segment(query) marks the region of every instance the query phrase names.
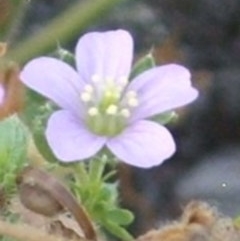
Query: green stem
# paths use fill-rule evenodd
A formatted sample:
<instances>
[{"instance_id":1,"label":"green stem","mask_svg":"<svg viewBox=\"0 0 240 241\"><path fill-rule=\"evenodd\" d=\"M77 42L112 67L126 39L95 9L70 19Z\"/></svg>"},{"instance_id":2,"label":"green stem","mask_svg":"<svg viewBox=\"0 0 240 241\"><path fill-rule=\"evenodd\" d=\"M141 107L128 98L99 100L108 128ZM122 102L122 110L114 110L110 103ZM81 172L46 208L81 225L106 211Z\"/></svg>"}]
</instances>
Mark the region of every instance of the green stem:
<instances>
[{"instance_id":1,"label":"green stem","mask_svg":"<svg viewBox=\"0 0 240 241\"><path fill-rule=\"evenodd\" d=\"M68 9L62 14L51 22L44 28L31 37L24 41L20 43L13 49L9 52L7 58L15 61L21 64L36 56L47 52L56 46L58 41L64 43L70 40L79 35L80 31L86 28L86 26L95 21L104 15L108 11L118 3L124 0L86 0L83 2L79 1Z\"/></svg>"},{"instance_id":2,"label":"green stem","mask_svg":"<svg viewBox=\"0 0 240 241\"><path fill-rule=\"evenodd\" d=\"M74 173L76 180L77 184L79 182L81 182L80 185L85 184L89 182L89 178L88 174L86 170L86 167L84 162L78 162L80 163L76 163L73 167L74 169Z\"/></svg>"},{"instance_id":3,"label":"green stem","mask_svg":"<svg viewBox=\"0 0 240 241\"><path fill-rule=\"evenodd\" d=\"M98 158L92 159L89 164L89 176L91 180L94 180L94 183L99 184L97 183L101 183L101 179L105 168L106 163L106 159L102 156L101 156Z\"/></svg>"}]
</instances>

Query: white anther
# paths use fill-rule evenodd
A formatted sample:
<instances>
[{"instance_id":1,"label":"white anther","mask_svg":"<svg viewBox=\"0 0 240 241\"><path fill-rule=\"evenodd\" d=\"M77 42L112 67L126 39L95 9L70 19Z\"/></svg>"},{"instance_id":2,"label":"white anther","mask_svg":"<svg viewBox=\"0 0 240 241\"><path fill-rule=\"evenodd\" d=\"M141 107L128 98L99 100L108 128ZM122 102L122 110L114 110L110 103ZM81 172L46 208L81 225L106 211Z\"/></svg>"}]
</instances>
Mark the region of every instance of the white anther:
<instances>
[{"instance_id":1,"label":"white anther","mask_svg":"<svg viewBox=\"0 0 240 241\"><path fill-rule=\"evenodd\" d=\"M90 107L88 110L88 115L91 116L95 116L99 114L99 112L97 108L95 107Z\"/></svg>"},{"instance_id":2,"label":"white anther","mask_svg":"<svg viewBox=\"0 0 240 241\"><path fill-rule=\"evenodd\" d=\"M136 91L131 90L127 92L126 95L127 98L134 98L132 97L136 98L137 96L137 95Z\"/></svg>"},{"instance_id":3,"label":"white anther","mask_svg":"<svg viewBox=\"0 0 240 241\"><path fill-rule=\"evenodd\" d=\"M132 97L128 99L127 102L130 107L134 107L138 106L139 103L137 98L133 97Z\"/></svg>"},{"instance_id":4,"label":"white anther","mask_svg":"<svg viewBox=\"0 0 240 241\"><path fill-rule=\"evenodd\" d=\"M88 84L87 83L84 87L84 91L89 93L93 93L93 89L94 90L92 85Z\"/></svg>"},{"instance_id":5,"label":"white anther","mask_svg":"<svg viewBox=\"0 0 240 241\"><path fill-rule=\"evenodd\" d=\"M89 93L85 91L86 92L82 92L81 95L81 100L84 102L89 102L92 98L92 97L91 93Z\"/></svg>"},{"instance_id":6,"label":"white anther","mask_svg":"<svg viewBox=\"0 0 240 241\"><path fill-rule=\"evenodd\" d=\"M120 112L121 115L126 118L130 117L130 113L129 109L125 108L123 108Z\"/></svg>"},{"instance_id":7,"label":"white anther","mask_svg":"<svg viewBox=\"0 0 240 241\"><path fill-rule=\"evenodd\" d=\"M99 75L95 74L94 75L93 74L91 78L92 82L97 83L101 80L101 77Z\"/></svg>"},{"instance_id":8,"label":"white anther","mask_svg":"<svg viewBox=\"0 0 240 241\"><path fill-rule=\"evenodd\" d=\"M92 98L92 97L91 93L85 92L84 91L81 95L81 100L86 103L90 101Z\"/></svg>"},{"instance_id":9,"label":"white anther","mask_svg":"<svg viewBox=\"0 0 240 241\"><path fill-rule=\"evenodd\" d=\"M106 114L111 115L115 115L117 112L118 111L118 107L117 106L112 104L113 105L109 105L109 106L106 110Z\"/></svg>"}]
</instances>

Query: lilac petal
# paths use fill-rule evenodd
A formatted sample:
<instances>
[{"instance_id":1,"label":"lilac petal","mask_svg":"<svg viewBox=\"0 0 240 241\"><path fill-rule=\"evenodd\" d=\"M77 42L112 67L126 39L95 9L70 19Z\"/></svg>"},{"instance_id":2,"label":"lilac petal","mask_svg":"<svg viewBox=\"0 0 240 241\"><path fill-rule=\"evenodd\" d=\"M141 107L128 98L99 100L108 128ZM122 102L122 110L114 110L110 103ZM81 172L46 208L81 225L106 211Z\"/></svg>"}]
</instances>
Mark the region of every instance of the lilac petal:
<instances>
[{"instance_id":1,"label":"lilac petal","mask_svg":"<svg viewBox=\"0 0 240 241\"><path fill-rule=\"evenodd\" d=\"M80 39L77 45L76 50L76 58L77 68L79 73L86 82L90 81L93 75L97 75L104 78L109 77L114 79L122 77L128 77L130 71L133 55L133 41L131 35L127 31L121 30L114 30L116 31L100 32L94 32L86 34Z\"/></svg>"},{"instance_id":2,"label":"lilac petal","mask_svg":"<svg viewBox=\"0 0 240 241\"><path fill-rule=\"evenodd\" d=\"M106 142L106 138L97 136L89 132L84 125L70 112L63 110L61 110L54 113L50 118L47 125L46 134L47 140L55 156L64 162L68 162L85 159L90 157L97 153L103 146Z\"/></svg>"},{"instance_id":3,"label":"lilac petal","mask_svg":"<svg viewBox=\"0 0 240 241\"><path fill-rule=\"evenodd\" d=\"M25 66L20 75L22 82L30 88L50 99L54 101L58 105L63 108L74 111L75 113L79 113L82 108L80 100L80 93L83 88L84 83L73 68L65 63L59 60L53 58L45 57L41 57L35 59L31 61Z\"/></svg>"},{"instance_id":4,"label":"lilac petal","mask_svg":"<svg viewBox=\"0 0 240 241\"><path fill-rule=\"evenodd\" d=\"M0 104L2 104L3 103L5 94L3 85L1 83L0 86Z\"/></svg>"},{"instance_id":5,"label":"lilac petal","mask_svg":"<svg viewBox=\"0 0 240 241\"><path fill-rule=\"evenodd\" d=\"M138 93L139 101L139 106L134 109L132 115L131 121L145 118L171 110L175 108L180 107L191 102L197 98L198 94L197 90L191 86L190 75L189 71L182 66L173 64L163 66L154 68L147 71L136 77L129 85L128 90L133 90Z\"/></svg>"},{"instance_id":6,"label":"lilac petal","mask_svg":"<svg viewBox=\"0 0 240 241\"><path fill-rule=\"evenodd\" d=\"M166 159L170 157L175 151L175 144L173 139L171 135L168 130L164 127L156 123L149 121L142 120L134 123L130 126L120 135L114 138L109 140L107 143L108 148L121 160L131 165L144 168L147 168L161 164Z\"/></svg>"}]
</instances>

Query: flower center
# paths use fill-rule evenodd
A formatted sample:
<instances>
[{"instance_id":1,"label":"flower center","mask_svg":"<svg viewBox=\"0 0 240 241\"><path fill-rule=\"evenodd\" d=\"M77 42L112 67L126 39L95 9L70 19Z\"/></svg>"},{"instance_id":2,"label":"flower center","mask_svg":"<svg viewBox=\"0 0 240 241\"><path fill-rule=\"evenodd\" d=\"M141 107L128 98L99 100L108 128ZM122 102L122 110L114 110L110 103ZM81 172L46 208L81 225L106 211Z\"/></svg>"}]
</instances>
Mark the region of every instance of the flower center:
<instances>
[{"instance_id":1,"label":"flower center","mask_svg":"<svg viewBox=\"0 0 240 241\"><path fill-rule=\"evenodd\" d=\"M131 111L134 107L138 106L138 100L137 93L131 90L126 92L125 88L127 84L127 78L122 77L115 81L111 78L107 78L101 79L98 75L92 76L92 80L91 84L86 84L84 89L81 95L81 101L85 104L86 108L86 116L85 120L88 127L91 131L99 135L108 136L115 136L122 132L127 125L129 117L131 116Z\"/></svg>"}]
</instances>

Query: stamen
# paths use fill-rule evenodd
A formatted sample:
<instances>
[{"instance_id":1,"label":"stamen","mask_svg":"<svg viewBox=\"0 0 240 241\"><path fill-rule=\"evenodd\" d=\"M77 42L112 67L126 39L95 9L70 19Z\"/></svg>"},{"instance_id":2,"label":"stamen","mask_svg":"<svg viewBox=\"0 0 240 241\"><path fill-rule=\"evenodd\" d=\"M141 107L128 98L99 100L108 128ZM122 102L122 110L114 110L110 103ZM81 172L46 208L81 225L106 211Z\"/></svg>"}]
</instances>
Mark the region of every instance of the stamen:
<instances>
[{"instance_id":1,"label":"stamen","mask_svg":"<svg viewBox=\"0 0 240 241\"><path fill-rule=\"evenodd\" d=\"M123 108L120 112L121 115L126 118L130 117L130 113L129 109L125 108Z\"/></svg>"},{"instance_id":2,"label":"stamen","mask_svg":"<svg viewBox=\"0 0 240 241\"><path fill-rule=\"evenodd\" d=\"M103 77L99 75L94 75L90 78L92 82L84 86L84 90L81 95L82 101L87 102L86 106L88 106L87 113L88 115L86 119L87 124L90 130L99 135L110 136L115 136L123 131L126 124L127 120L131 115L131 109L130 107L138 105L137 92L130 90L126 96L122 96L125 91L126 86L128 79L124 76L117 79L113 79L114 76L109 76ZM96 98L95 100L95 94L97 94ZM92 104L96 102L96 104Z\"/></svg>"},{"instance_id":3,"label":"stamen","mask_svg":"<svg viewBox=\"0 0 240 241\"><path fill-rule=\"evenodd\" d=\"M92 97L91 93L85 92L84 91L81 95L81 100L86 103L90 101L92 98Z\"/></svg>"},{"instance_id":4,"label":"stamen","mask_svg":"<svg viewBox=\"0 0 240 241\"><path fill-rule=\"evenodd\" d=\"M132 98L132 97L136 98L137 96L137 95L136 91L131 90L127 92L126 95L127 98Z\"/></svg>"},{"instance_id":5,"label":"stamen","mask_svg":"<svg viewBox=\"0 0 240 241\"><path fill-rule=\"evenodd\" d=\"M136 97L132 97L130 98L129 98L127 102L130 107L134 107L138 106L139 102L137 98Z\"/></svg>"},{"instance_id":6,"label":"stamen","mask_svg":"<svg viewBox=\"0 0 240 241\"><path fill-rule=\"evenodd\" d=\"M97 108L95 107L90 107L88 110L88 115L93 116L95 116L99 114L99 112Z\"/></svg>"},{"instance_id":7,"label":"stamen","mask_svg":"<svg viewBox=\"0 0 240 241\"><path fill-rule=\"evenodd\" d=\"M100 82L101 79L99 75L95 74L94 75L93 74L91 78L92 82L96 83Z\"/></svg>"},{"instance_id":8,"label":"stamen","mask_svg":"<svg viewBox=\"0 0 240 241\"><path fill-rule=\"evenodd\" d=\"M106 110L106 114L111 115L115 115L117 113L118 109L118 107L117 106L112 104L111 106L110 104Z\"/></svg>"},{"instance_id":9,"label":"stamen","mask_svg":"<svg viewBox=\"0 0 240 241\"><path fill-rule=\"evenodd\" d=\"M94 90L92 85L88 84L87 83L84 87L84 91L89 93L93 93L93 89Z\"/></svg>"}]
</instances>

